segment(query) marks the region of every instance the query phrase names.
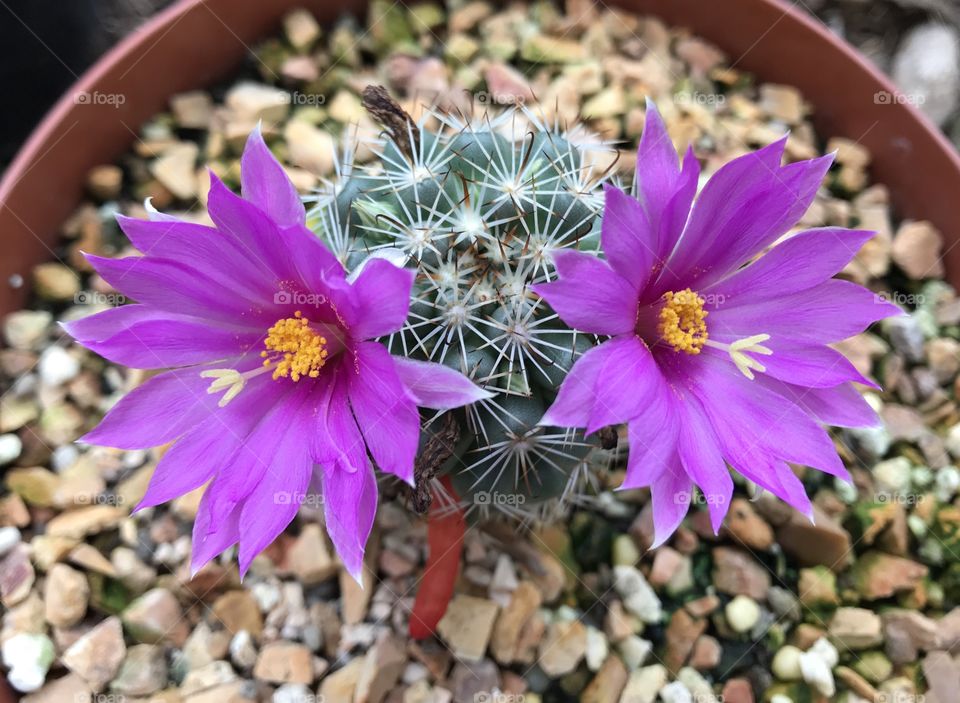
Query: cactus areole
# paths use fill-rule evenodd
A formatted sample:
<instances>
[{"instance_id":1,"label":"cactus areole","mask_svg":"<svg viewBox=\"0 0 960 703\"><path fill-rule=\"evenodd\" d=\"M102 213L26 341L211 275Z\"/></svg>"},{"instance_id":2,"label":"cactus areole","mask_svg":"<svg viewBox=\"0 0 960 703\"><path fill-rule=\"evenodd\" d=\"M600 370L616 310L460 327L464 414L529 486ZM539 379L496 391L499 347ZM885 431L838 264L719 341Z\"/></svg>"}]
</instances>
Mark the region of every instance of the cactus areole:
<instances>
[{"instance_id":1,"label":"cactus areole","mask_svg":"<svg viewBox=\"0 0 960 703\"><path fill-rule=\"evenodd\" d=\"M409 317L404 327L385 341L392 354L440 363L466 375L493 396L457 413L461 439L438 471L450 475L468 513L473 517L499 513L530 520L542 517L575 493L586 478L588 455L599 446L580 432L538 424L574 361L598 341L594 335L575 332L531 290L531 285L555 279L553 256L562 249L596 253L599 248L599 218L603 204L603 184L608 178L617 152L585 130L562 131L522 109L462 116L429 112L415 123L381 87L367 87L363 104L383 128L372 163L353 164L349 151L340 166L340 176L308 213L308 222L351 271L380 256L416 271ZM435 419L426 417L427 430Z\"/></svg>"}]
</instances>

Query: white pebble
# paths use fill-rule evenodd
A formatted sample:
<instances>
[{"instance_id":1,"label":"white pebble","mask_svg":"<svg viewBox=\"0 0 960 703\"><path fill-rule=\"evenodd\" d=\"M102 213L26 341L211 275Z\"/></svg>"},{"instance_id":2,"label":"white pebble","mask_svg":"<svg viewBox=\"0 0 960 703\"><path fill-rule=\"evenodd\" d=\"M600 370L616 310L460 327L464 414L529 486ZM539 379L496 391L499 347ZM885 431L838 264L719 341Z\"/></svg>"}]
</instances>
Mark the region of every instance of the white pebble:
<instances>
[{"instance_id":1,"label":"white pebble","mask_svg":"<svg viewBox=\"0 0 960 703\"><path fill-rule=\"evenodd\" d=\"M612 562L614 566L628 566L633 567L639 562L642 555L633 539L628 535L619 535L614 539L612 547Z\"/></svg>"},{"instance_id":2,"label":"white pebble","mask_svg":"<svg viewBox=\"0 0 960 703\"><path fill-rule=\"evenodd\" d=\"M279 687L273 694L272 699L272 703L312 703L316 698L304 684L294 683L288 683Z\"/></svg>"},{"instance_id":3,"label":"white pebble","mask_svg":"<svg viewBox=\"0 0 960 703\"><path fill-rule=\"evenodd\" d=\"M835 646L825 637L821 637L812 645L808 651L815 653L823 659L831 668L837 665L839 661L839 653Z\"/></svg>"},{"instance_id":4,"label":"white pebble","mask_svg":"<svg viewBox=\"0 0 960 703\"><path fill-rule=\"evenodd\" d=\"M825 639L821 638L807 651L801 654L799 660L802 676L805 681L812 686L823 696L832 697L836 692L835 682L831 670L838 660L837 650Z\"/></svg>"},{"instance_id":5,"label":"white pebble","mask_svg":"<svg viewBox=\"0 0 960 703\"><path fill-rule=\"evenodd\" d=\"M752 599L744 595L738 595L731 600L725 607L725 614L729 625L735 632L742 633L748 632L758 622L761 613L759 605Z\"/></svg>"},{"instance_id":6,"label":"white pebble","mask_svg":"<svg viewBox=\"0 0 960 703\"><path fill-rule=\"evenodd\" d=\"M20 455L22 451L22 443L19 437L14 434L5 434L0 436L0 465L7 464L17 459Z\"/></svg>"},{"instance_id":7,"label":"white pebble","mask_svg":"<svg viewBox=\"0 0 960 703\"><path fill-rule=\"evenodd\" d=\"M7 554L13 547L20 543L21 539L20 531L16 527L9 526L0 528L0 556Z\"/></svg>"},{"instance_id":8,"label":"white pebble","mask_svg":"<svg viewBox=\"0 0 960 703\"><path fill-rule=\"evenodd\" d=\"M960 459L960 423L957 423L950 428L944 441L945 446L949 453L956 459Z\"/></svg>"},{"instance_id":9,"label":"white pebble","mask_svg":"<svg viewBox=\"0 0 960 703\"><path fill-rule=\"evenodd\" d=\"M642 666L652 650L652 642L643 639L636 635L631 635L619 642L618 647L625 664L630 671L635 670Z\"/></svg>"},{"instance_id":10,"label":"white pebble","mask_svg":"<svg viewBox=\"0 0 960 703\"><path fill-rule=\"evenodd\" d=\"M594 627L587 626L587 642L585 656L586 662L590 671L594 672L598 672L608 655L609 651L608 643L605 634Z\"/></svg>"},{"instance_id":11,"label":"white pebble","mask_svg":"<svg viewBox=\"0 0 960 703\"><path fill-rule=\"evenodd\" d=\"M683 684L691 694L695 703L718 703L717 698L714 694L711 684L697 671L691 667L687 666L680 669L677 675L677 680Z\"/></svg>"},{"instance_id":12,"label":"white pebble","mask_svg":"<svg viewBox=\"0 0 960 703\"><path fill-rule=\"evenodd\" d=\"M803 651L793 645L787 645L778 650L772 661L771 667L772 671L777 678L783 681L796 681L802 678L802 673L800 665L800 657Z\"/></svg>"},{"instance_id":13,"label":"white pebble","mask_svg":"<svg viewBox=\"0 0 960 703\"><path fill-rule=\"evenodd\" d=\"M80 362L63 347L53 346L48 348L41 354L38 364L39 374L44 385L51 386L59 386L75 378L81 370Z\"/></svg>"},{"instance_id":14,"label":"white pebble","mask_svg":"<svg viewBox=\"0 0 960 703\"><path fill-rule=\"evenodd\" d=\"M280 603L282 594L276 584L268 582L260 582L255 584L251 590L254 598L257 602L261 612L267 613L271 611Z\"/></svg>"},{"instance_id":15,"label":"white pebble","mask_svg":"<svg viewBox=\"0 0 960 703\"><path fill-rule=\"evenodd\" d=\"M942 125L954 111L960 99L957 83L960 72L958 68L958 38L955 30L947 25L932 21L912 28L906 35L899 46L891 67L891 72L897 85L908 99L936 123Z\"/></svg>"},{"instance_id":16,"label":"white pebble","mask_svg":"<svg viewBox=\"0 0 960 703\"><path fill-rule=\"evenodd\" d=\"M58 446L53 452L51 458L52 467L56 472L60 473L74 465L79 457L79 451L76 445L72 444Z\"/></svg>"},{"instance_id":17,"label":"white pebble","mask_svg":"<svg viewBox=\"0 0 960 703\"><path fill-rule=\"evenodd\" d=\"M13 636L2 644L2 656L4 665L10 669L7 675L8 680L13 687L22 692L32 692L42 687L51 664L56 656L52 641L44 634L20 633Z\"/></svg>"},{"instance_id":18,"label":"white pebble","mask_svg":"<svg viewBox=\"0 0 960 703\"><path fill-rule=\"evenodd\" d=\"M936 487L936 494L939 501L948 503L960 488L960 471L957 467L948 465L943 467L937 471L935 479Z\"/></svg>"},{"instance_id":19,"label":"white pebble","mask_svg":"<svg viewBox=\"0 0 960 703\"><path fill-rule=\"evenodd\" d=\"M417 662L409 662L405 667L401 677L404 684L411 685L419 681L428 679L429 675L429 671L424 665Z\"/></svg>"},{"instance_id":20,"label":"white pebble","mask_svg":"<svg viewBox=\"0 0 960 703\"><path fill-rule=\"evenodd\" d=\"M660 697L664 703L693 703L693 698L691 693L681 681L674 681L661 688L659 692Z\"/></svg>"},{"instance_id":21,"label":"white pebble","mask_svg":"<svg viewBox=\"0 0 960 703\"><path fill-rule=\"evenodd\" d=\"M231 640L229 646L229 651L231 660L240 670L252 668L256 662L257 656L257 652L252 637L248 631L244 630L240 630Z\"/></svg>"},{"instance_id":22,"label":"white pebble","mask_svg":"<svg viewBox=\"0 0 960 703\"><path fill-rule=\"evenodd\" d=\"M658 623L662 618L662 607L660 599L639 570L632 566L614 566L614 586L623 599L624 607L630 612L646 623Z\"/></svg>"}]
</instances>

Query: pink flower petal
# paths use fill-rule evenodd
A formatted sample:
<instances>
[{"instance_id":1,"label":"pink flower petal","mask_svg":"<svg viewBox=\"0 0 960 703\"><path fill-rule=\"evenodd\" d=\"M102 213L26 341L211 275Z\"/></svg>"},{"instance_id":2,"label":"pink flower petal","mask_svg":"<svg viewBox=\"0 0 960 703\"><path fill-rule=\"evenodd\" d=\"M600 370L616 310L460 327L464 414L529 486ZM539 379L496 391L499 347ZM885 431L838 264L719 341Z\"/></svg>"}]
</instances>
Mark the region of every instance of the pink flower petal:
<instances>
[{"instance_id":1,"label":"pink flower petal","mask_svg":"<svg viewBox=\"0 0 960 703\"><path fill-rule=\"evenodd\" d=\"M658 252L658 244L657 233L653 228L645 211L639 202L614 186L607 184L605 188L605 205L602 221L601 240L604 253L612 268L631 284L638 291L643 290L650 278L654 275Z\"/></svg>"},{"instance_id":2,"label":"pink flower petal","mask_svg":"<svg viewBox=\"0 0 960 703\"><path fill-rule=\"evenodd\" d=\"M609 264L592 255L572 250L561 250L553 254L559 279L553 282L532 286L533 291L544 298L568 326L584 331L599 334L614 335L632 332L636 322L638 294L636 288L628 281L611 269Z\"/></svg>"},{"instance_id":3,"label":"pink flower petal","mask_svg":"<svg viewBox=\"0 0 960 703\"><path fill-rule=\"evenodd\" d=\"M280 164L264 143L259 125L249 136L241 158L241 181L243 197L253 203L282 227L305 224L305 211L303 203L294 186Z\"/></svg>"},{"instance_id":4,"label":"pink flower petal","mask_svg":"<svg viewBox=\"0 0 960 703\"><path fill-rule=\"evenodd\" d=\"M79 440L84 443L126 449L140 449L162 445L178 438L214 412L219 398L206 392L211 379L201 377L199 373L207 367L190 367L160 374L151 378L122 398L107 414L98 426Z\"/></svg>"},{"instance_id":5,"label":"pink flower petal","mask_svg":"<svg viewBox=\"0 0 960 703\"><path fill-rule=\"evenodd\" d=\"M675 456L673 461L667 462L667 467L651 486L651 500L653 507L654 539L651 549L659 547L669 539L680 525L689 509L693 488L693 484L681 465L679 458Z\"/></svg>"},{"instance_id":6,"label":"pink flower petal","mask_svg":"<svg viewBox=\"0 0 960 703\"><path fill-rule=\"evenodd\" d=\"M395 368L393 359L382 344L366 341L357 347L357 369L348 370L348 390L351 406L369 451L379 469L395 475L412 486L414 482L413 472L420 432L420 420L416 405L410 397Z\"/></svg>"},{"instance_id":7,"label":"pink flower petal","mask_svg":"<svg viewBox=\"0 0 960 703\"><path fill-rule=\"evenodd\" d=\"M686 473L700 489L707 504L713 530L717 535L730 505L733 491L733 482L725 463L713 429L694 400L690 399L680 406L682 427L678 435L677 444L677 452Z\"/></svg>"},{"instance_id":8,"label":"pink flower petal","mask_svg":"<svg viewBox=\"0 0 960 703\"><path fill-rule=\"evenodd\" d=\"M112 362L140 369L166 368L189 365L244 355L251 352L256 356L262 348L263 330L216 326L202 319L161 311L142 305L128 305L110 309L81 320L64 323L63 327L80 343Z\"/></svg>"},{"instance_id":9,"label":"pink flower petal","mask_svg":"<svg viewBox=\"0 0 960 703\"><path fill-rule=\"evenodd\" d=\"M351 473L338 466L324 466L321 470L326 528L339 556L348 572L357 582L362 584L363 561L366 544L372 529L378 501L378 492L376 480L372 467L367 463Z\"/></svg>"},{"instance_id":10,"label":"pink flower petal","mask_svg":"<svg viewBox=\"0 0 960 703\"><path fill-rule=\"evenodd\" d=\"M864 331L870 324L887 317L902 314L900 308L868 290L851 282L833 279L809 289L777 297L752 301L748 304L719 305L710 311L707 323L710 335L723 339L743 338L759 334L769 334L773 339L788 340L797 343L821 344L839 341Z\"/></svg>"},{"instance_id":11,"label":"pink flower petal","mask_svg":"<svg viewBox=\"0 0 960 703\"><path fill-rule=\"evenodd\" d=\"M440 410L447 410L471 404L480 400L491 398L493 394L481 388L459 372L442 364L412 360L396 356L393 360L397 374L418 407L423 407Z\"/></svg>"},{"instance_id":12,"label":"pink flower petal","mask_svg":"<svg viewBox=\"0 0 960 703\"><path fill-rule=\"evenodd\" d=\"M241 509L237 506L214 526L211 525L210 502L210 493L208 489L202 496L194 523L193 532L191 562L191 577L196 575L208 562L240 541L239 520Z\"/></svg>"},{"instance_id":13,"label":"pink flower petal","mask_svg":"<svg viewBox=\"0 0 960 703\"><path fill-rule=\"evenodd\" d=\"M400 329L405 322L409 311L410 293L414 278L414 272L397 266L383 258L373 258L367 262L352 287L356 309L356 319L351 328L351 334L358 340L369 339L389 334Z\"/></svg>"},{"instance_id":14,"label":"pink flower petal","mask_svg":"<svg viewBox=\"0 0 960 703\"><path fill-rule=\"evenodd\" d=\"M803 231L774 247L752 264L737 270L726 278L700 291L727 304L747 304L809 289L826 281L841 271L856 254L865 242L874 236L873 232L835 228L824 228Z\"/></svg>"},{"instance_id":15,"label":"pink flower petal","mask_svg":"<svg viewBox=\"0 0 960 703\"><path fill-rule=\"evenodd\" d=\"M644 413L632 419L628 425L628 437L629 449L627 469L623 483L618 490L634 489L652 486L666 470L679 462L677 451L677 439L680 429L679 415L674 400L668 398L665 402L652 403Z\"/></svg>"},{"instance_id":16,"label":"pink flower petal","mask_svg":"<svg viewBox=\"0 0 960 703\"><path fill-rule=\"evenodd\" d=\"M311 479L313 464L309 457L305 436L310 428L309 415L301 412L291 426L285 441L281 443L268 469L251 493L243 501L239 518L240 544L238 558L241 577L245 575L255 556L270 545L295 517L302 502Z\"/></svg>"},{"instance_id":17,"label":"pink flower petal","mask_svg":"<svg viewBox=\"0 0 960 703\"><path fill-rule=\"evenodd\" d=\"M882 427L882 420L860 393L851 384L843 384L830 388L808 388L772 379L766 376L761 376L757 378L763 385L780 394L806 411L808 415L818 422L839 427Z\"/></svg>"}]
</instances>

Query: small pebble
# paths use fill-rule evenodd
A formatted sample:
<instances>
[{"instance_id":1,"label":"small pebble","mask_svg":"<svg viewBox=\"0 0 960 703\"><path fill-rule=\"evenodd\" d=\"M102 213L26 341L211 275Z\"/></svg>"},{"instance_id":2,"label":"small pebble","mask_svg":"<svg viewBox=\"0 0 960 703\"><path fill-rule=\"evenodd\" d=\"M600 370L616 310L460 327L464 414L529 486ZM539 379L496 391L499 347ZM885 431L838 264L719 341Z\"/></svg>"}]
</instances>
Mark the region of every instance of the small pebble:
<instances>
[{"instance_id":1,"label":"small pebble","mask_svg":"<svg viewBox=\"0 0 960 703\"><path fill-rule=\"evenodd\" d=\"M750 631L760 618L761 612L759 605L752 599L747 596L738 595L731 600L725 607L725 613L727 621L730 626L735 632L742 633Z\"/></svg>"}]
</instances>

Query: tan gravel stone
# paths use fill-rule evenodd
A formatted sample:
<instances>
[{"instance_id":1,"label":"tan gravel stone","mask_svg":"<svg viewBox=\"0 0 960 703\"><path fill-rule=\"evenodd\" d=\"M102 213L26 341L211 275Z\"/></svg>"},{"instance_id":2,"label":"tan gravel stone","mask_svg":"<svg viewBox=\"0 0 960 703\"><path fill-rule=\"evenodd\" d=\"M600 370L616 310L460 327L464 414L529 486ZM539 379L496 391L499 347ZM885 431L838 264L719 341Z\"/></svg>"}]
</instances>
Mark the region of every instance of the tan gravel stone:
<instances>
[{"instance_id":1,"label":"tan gravel stone","mask_svg":"<svg viewBox=\"0 0 960 703\"><path fill-rule=\"evenodd\" d=\"M62 663L73 672L81 677L96 691L100 691L114 678L126 655L126 647L124 643L122 627L118 617L109 617L77 640L64 653L61 658Z\"/></svg>"},{"instance_id":2,"label":"tan gravel stone","mask_svg":"<svg viewBox=\"0 0 960 703\"><path fill-rule=\"evenodd\" d=\"M495 602L489 600L461 594L456 594L450 603L443 617L438 624L437 631L443 638L455 655L469 661L477 662L483 657L491 637L499 608Z\"/></svg>"},{"instance_id":3,"label":"tan gravel stone","mask_svg":"<svg viewBox=\"0 0 960 703\"><path fill-rule=\"evenodd\" d=\"M46 610L46 620L52 625L60 627L68 627L78 622L86 613L90 592L89 584L84 574L64 564L55 564L48 572L44 590L44 598Z\"/></svg>"},{"instance_id":4,"label":"tan gravel stone","mask_svg":"<svg viewBox=\"0 0 960 703\"><path fill-rule=\"evenodd\" d=\"M253 671L254 676L260 680L275 684L292 683L310 684L314 678L313 658L310 650L301 644L283 641L269 643L261 650Z\"/></svg>"},{"instance_id":5,"label":"tan gravel stone","mask_svg":"<svg viewBox=\"0 0 960 703\"><path fill-rule=\"evenodd\" d=\"M622 661L616 655L609 655L596 675L581 694L580 700L584 703L615 703L619 700L628 678L628 673Z\"/></svg>"},{"instance_id":6,"label":"tan gravel stone","mask_svg":"<svg viewBox=\"0 0 960 703\"><path fill-rule=\"evenodd\" d=\"M212 610L213 614L232 635L244 629L255 637L259 637L263 627L263 621L262 616L255 600L249 592L244 590L231 590L221 596L213 603Z\"/></svg>"},{"instance_id":7,"label":"tan gravel stone","mask_svg":"<svg viewBox=\"0 0 960 703\"><path fill-rule=\"evenodd\" d=\"M542 641L539 652L539 663L544 672L553 677L560 677L574 670L583 658L587 648L587 629L580 620L556 622L549 626L546 637Z\"/></svg>"},{"instance_id":8,"label":"tan gravel stone","mask_svg":"<svg viewBox=\"0 0 960 703\"><path fill-rule=\"evenodd\" d=\"M916 280L943 277L944 271L941 253L943 243L942 236L929 221L903 223L894 237L891 254L894 262L911 278Z\"/></svg>"},{"instance_id":9,"label":"tan gravel stone","mask_svg":"<svg viewBox=\"0 0 960 703\"><path fill-rule=\"evenodd\" d=\"M491 651L497 661L503 664L508 664L514 661L516 657L518 640L524 627L532 616L541 605L542 599L539 591L530 581L521 581L513 592L508 605L500 612L494 627L490 644Z\"/></svg>"}]
</instances>

